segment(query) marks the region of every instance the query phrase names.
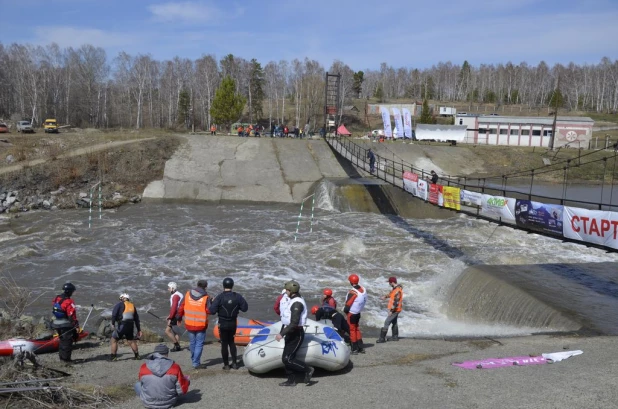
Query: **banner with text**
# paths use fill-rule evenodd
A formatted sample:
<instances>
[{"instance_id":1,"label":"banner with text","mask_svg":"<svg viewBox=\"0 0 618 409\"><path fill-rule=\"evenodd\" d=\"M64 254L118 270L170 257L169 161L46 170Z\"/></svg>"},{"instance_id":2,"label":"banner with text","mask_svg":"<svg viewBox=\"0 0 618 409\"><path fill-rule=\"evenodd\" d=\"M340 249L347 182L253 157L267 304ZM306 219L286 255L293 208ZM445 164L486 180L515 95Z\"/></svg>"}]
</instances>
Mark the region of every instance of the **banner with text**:
<instances>
[{"instance_id":1,"label":"banner with text","mask_svg":"<svg viewBox=\"0 0 618 409\"><path fill-rule=\"evenodd\" d=\"M410 138L411 140L412 136L412 117L410 111L406 108L402 108L403 121L404 133L404 137Z\"/></svg>"},{"instance_id":2,"label":"banner with text","mask_svg":"<svg viewBox=\"0 0 618 409\"><path fill-rule=\"evenodd\" d=\"M381 106L380 108L380 112L381 112L384 125L384 136L388 138L392 138L392 131L391 127L390 114L388 108Z\"/></svg>"},{"instance_id":3,"label":"banner with text","mask_svg":"<svg viewBox=\"0 0 618 409\"><path fill-rule=\"evenodd\" d=\"M444 207L457 210L460 210L460 188L448 186L443 186L443 195Z\"/></svg>"},{"instance_id":4,"label":"banner with text","mask_svg":"<svg viewBox=\"0 0 618 409\"><path fill-rule=\"evenodd\" d=\"M417 189L418 175L414 173L406 171L404 172L403 173L403 180L404 190L410 193L415 196L419 196L417 194Z\"/></svg>"},{"instance_id":5,"label":"banner with text","mask_svg":"<svg viewBox=\"0 0 618 409\"><path fill-rule=\"evenodd\" d=\"M460 202L464 204L474 205L477 206L481 206L482 204L482 193L471 191L465 190L461 190L460 195Z\"/></svg>"},{"instance_id":6,"label":"banner with text","mask_svg":"<svg viewBox=\"0 0 618 409\"><path fill-rule=\"evenodd\" d=\"M564 225L563 229L564 237L571 239L578 240L601 245L618 249L618 213L608 211L590 210L564 206Z\"/></svg>"},{"instance_id":7,"label":"banner with text","mask_svg":"<svg viewBox=\"0 0 618 409\"><path fill-rule=\"evenodd\" d=\"M430 184L429 187L429 202L436 205L441 206L443 206L443 199L442 190L443 186L438 184Z\"/></svg>"},{"instance_id":8,"label":"banner with text","mask_svg":"<svg viewBox=\"0 0 618 409\"><path fill-rule=\"evenodd\" d=\"M416 196L424 200L427 200L428 190L428 183L427 181L422 179L418 179L417 186L417 194Z\"/></svg>"},{"instance_id":9,"label":"banner with text","mask_svg":"<svg viewBox=\"0 0 618 409\"><path fill-rule=\"evenodd\" d=\"M404 133L401 114L398 108L393 107L392 110L394 119L395 119L396 134L398 138L402 138L404 137Z\"/></svg>"},{"instance_id":10,"label":"banner with text","mask_svg":"<svg viewBox=\"0 0 618 409\"><path fill-rule=\"evenodd\" d=\"M542 232L554 234L559 236L563 235L563 205L547 204L533 201L517 199L515 206L515 219L518 226Z\"/></svg>"},{"instance_id":11,"label":"banner with text","mask_svg":"<svg viewBox=\"0 0 618 409\"><path fill-rule=\"evenodd\" d=\"M498 196L483 194L482 197L481 214L489 217L500 218L510 220L515 220L515 199Z\"/></svg>"}]
</instances>

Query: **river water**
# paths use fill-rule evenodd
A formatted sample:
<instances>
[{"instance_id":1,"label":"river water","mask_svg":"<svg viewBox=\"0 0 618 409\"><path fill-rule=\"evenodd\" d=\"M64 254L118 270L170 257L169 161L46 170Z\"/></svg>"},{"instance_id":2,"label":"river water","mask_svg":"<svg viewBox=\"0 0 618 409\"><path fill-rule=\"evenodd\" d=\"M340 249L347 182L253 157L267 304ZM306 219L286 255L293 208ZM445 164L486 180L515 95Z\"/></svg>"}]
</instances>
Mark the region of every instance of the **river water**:
<instances>
[{"instance_id":1,"label":"river water","mask_svg":"<svg viewBox=\"0 0 618 409\"><path fill-rule=\"evenodd\" d=\"M169 307L167 283L175 280L183 293L201 277L209 280L209 292L214 295L222 290L221 281L226 275L234 278L237 290L246 297L250 305L247 317L276 320L272 304L287 280L297 279L308 305L317 304L323 288L330 287L341 307L349 287L346 276L356 272L370 295L362 321L368 329L379 329L386 315L384 302L379 298L389 292L387 278L394 275L403 283L406 294L404 312L400 319L400 334L411 336L481 336L530 334L540 329L450 320L445 314L444 307L449 286L466 267L476 264L514 264L596 262L618 262L618 255L504 227L456 214L445 220L415 220L377 214L337 211L327 194L316 201L313 220L309 201L304 208L299 224L299 205L186 203L153 201L104 211L101 220L95 212L89 229L87 211L33 212L18 218L0 218L0 261L3 275L32 290L32 302L26 312L37 315L48 314L53 297L68 280L78 287L75 297L82 323L92 303L96 307L90 323L104 310L114 305L120 292L128 292L138 307L144 322L153 328L162 324L145 311L150 310L158 315L165 315Z\"/></svg>"}]
</instances>

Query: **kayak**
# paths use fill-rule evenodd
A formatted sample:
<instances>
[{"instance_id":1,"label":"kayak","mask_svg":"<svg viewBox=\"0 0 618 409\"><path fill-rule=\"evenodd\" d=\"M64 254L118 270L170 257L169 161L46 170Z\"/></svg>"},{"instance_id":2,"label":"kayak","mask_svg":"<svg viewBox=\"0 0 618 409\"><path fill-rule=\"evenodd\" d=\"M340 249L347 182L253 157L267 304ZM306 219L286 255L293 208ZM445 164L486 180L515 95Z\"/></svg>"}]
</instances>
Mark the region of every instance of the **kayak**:
<instances>
[{"instance_id":1,"label":"kayak","mask_svg":"<svg viewBox=\"0 0 618 409\"><path fill-rule=\"evenodd\" d=\"M0 356L12 356L27 351L37 354L56 352L59 348L59 338L56 334L52 336L45 337L38 339L22 339L18 338L0 341ZM82 331L79 335L78 340L86 338L89 334L87 331Z\"/></svg>"},{"instance_id":2,"label":"kayak","mask_svg":"<svg viewBox=\"0 0 618 409\"><path fill-rule=\"evenodd\" d=\"M263 321L250 319L242 317L237 317L237 328L234 341L236 345L244 346L250 343L251 339L251 332L254 330L259 330L263 328L272 324L272 321ZM217 340L220 340L219 329L218 325L215 325L214 331L214 335Z\"/></svg>"},{"instance_id":3,"label":"kayak","mask_svg":"<svg viewBox=\"0 0 618 409\"><path fill-rule=\"evenodd\" d=\"M330 371L339 371L348 365L351 351L337 332L331 325L330 321L326 320L317 321L306 319L304 342L297 351L296 355L308 365L321 368ZM283 349L285 344L284 340L276 341L275 336L280 332L282 325L280 321L269 326L254 330L251 342L246 347L243 354L243 364L251 373L265 373L284 366L282 361Z\"/></svg>"}]
</instances>

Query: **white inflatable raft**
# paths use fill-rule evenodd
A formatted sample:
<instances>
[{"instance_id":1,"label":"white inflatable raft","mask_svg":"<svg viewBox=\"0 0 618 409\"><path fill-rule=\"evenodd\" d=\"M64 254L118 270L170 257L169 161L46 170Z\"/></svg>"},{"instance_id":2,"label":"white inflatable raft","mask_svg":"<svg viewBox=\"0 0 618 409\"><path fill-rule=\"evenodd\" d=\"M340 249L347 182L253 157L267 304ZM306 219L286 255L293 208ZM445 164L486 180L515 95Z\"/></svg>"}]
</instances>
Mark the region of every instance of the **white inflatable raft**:
<instances>
[{"instance_id":1,"label":"white inflatable raft","mask_svg":"<svg viewBox=\"0 0 618 409\"><path fill-rule=\"evenodd\" d=\"M307 319L305 327L305 336L303 344L297 353L297 357L309 365L331 371L335 371L345 368L349 362L350 350L335 329L328 325L329 320L317 321ZM243 361L248 370L254 373L265 373L284 366L282 360L284 340L278 341L274 338L280 331L282 325L280 321L266 327L252 331L252 341L246 346L243 356Z\"/></svg>"}]
</instances>

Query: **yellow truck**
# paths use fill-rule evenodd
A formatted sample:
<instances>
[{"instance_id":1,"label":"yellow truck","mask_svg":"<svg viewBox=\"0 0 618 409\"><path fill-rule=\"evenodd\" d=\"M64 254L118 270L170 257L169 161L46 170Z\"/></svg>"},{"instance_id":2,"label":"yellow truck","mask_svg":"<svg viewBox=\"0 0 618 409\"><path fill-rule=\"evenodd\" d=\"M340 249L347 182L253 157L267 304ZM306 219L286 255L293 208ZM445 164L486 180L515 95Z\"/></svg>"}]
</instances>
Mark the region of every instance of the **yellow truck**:
<instances>
[{"instance_id":1,"label":"yellow truck","mask_svg":"<svg viewBox=\"0 0 618 409\"><path fill-rule=\"evenodd\" d=\"M58 125L56 119L46 119L43 124L45 134L46 133L58 133Z\"/></svg>"}]
</instances>

